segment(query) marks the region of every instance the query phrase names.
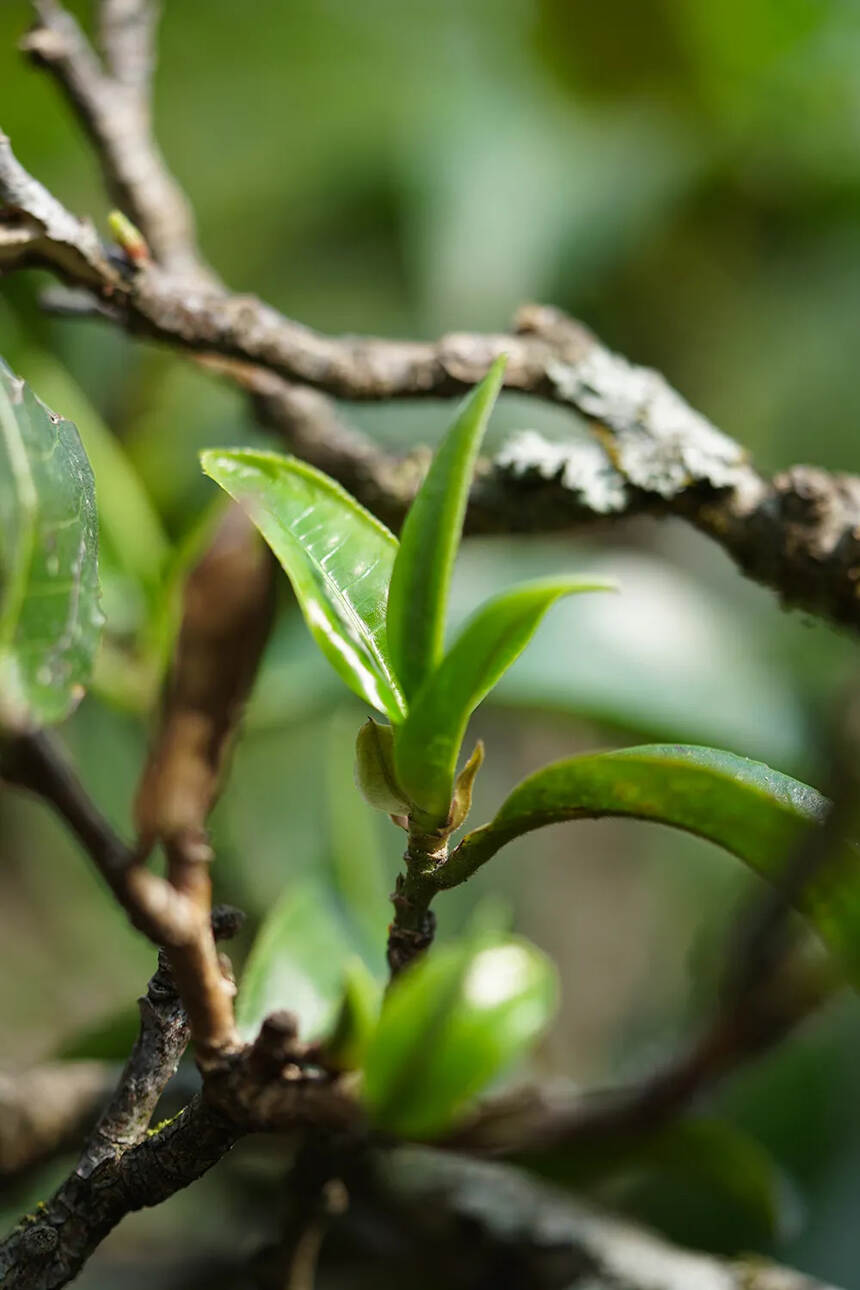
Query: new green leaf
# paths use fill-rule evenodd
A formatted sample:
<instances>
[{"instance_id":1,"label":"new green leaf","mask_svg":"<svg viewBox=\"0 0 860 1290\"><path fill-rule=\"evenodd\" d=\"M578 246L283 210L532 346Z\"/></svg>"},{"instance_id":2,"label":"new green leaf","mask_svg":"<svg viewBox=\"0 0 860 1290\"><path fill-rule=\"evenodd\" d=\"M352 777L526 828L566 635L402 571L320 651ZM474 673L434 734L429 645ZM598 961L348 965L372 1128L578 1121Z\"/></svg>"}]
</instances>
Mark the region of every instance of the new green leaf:
<instances>
[{"instance_id":1,"label":"new green leaf","mask_svg":"<svg viewBox=\"0 0 860 1290\"><path fill-rule=\"evenodd\" d=\"M445 885L455 885L477 869L510 840L544 825L581 818L629 817L647 820L686 830L724 847L769 881L781 884L804 832L823 822L831 804L817 791L758 762L714 749L681 745L652 745L556 761L528 778L509 796L492 822L466 836L446 866ZM860 982L860 847L847 840L812 876L798 897L800 905L828 945L841 956L856 980Z\"/></svg>"},{"instance_id":2,"label":"new green leaf","mask_svg":"<svg viewBox=\"0 0 860 1290\"><path fill-rule=\"evenodd\" d=\"M470 1100L504 1069L527 1052L552 1018L556 1001L556 980L553 966L536 948L519 938L438 949L409 968L395 981L386 998L380 1021L368 1047L364 1072L364 1100L376 1126L404 1137L427 1139L439 1135L452 1125Z\"/></svg>"},{"instance_id":3,"label":"new green leaf","mask_svg":"<svg viewBox=\"0 0 860 1290\"><path fill-rule=\"evenodd\" d=\"M456 766L469 717L526 646L547 610L560 597L583 591L612 589L612 583L567 578L539 580L500 594L478 610L465 626L438 668L424 682L410 706L407 719L395 732L395 762L398 782L421 811L429 828L445 825L451 804Z\"/></svg>"},{"instance_id":4,"label":"new green leaf","mask_svg":"<svg viewBox=\"0 0 860 1290\"><path fill-rule=\"evenodd\" d=\"M343 996L338 1014L330 1035L323 1045L323 1053L326 1066L338 1070L354 1070L361 1067L370 1041L378 1023L382 993L382 986L357 955L346 964L343 983Z\"/></svg>"},{"instance_id":5,"label":"new green leaf","mask_svg":"<svg viewBox=\"0 0 860 1290\"><path fill-rule=\"evenodd\" d=\"M267 1014L279 1009L287 1009L297 1015L302 1037L306 1040L324 1035L337 1016L343 989L356 948L350 930L336 908L329 892L322 883L309 880L291 886L274 905L262 923L241 976L236 1003L236 1018L241 1034L252 1039Z\"/></svg>"},{"instance_id":6,"label":"new green leaf","mask_svg":"<svg viewBox=\"0 0 860 1290\"><path fill-rule=\"evenodd\" d=\"M442 655L449 585L461 534L468 493L481 440L502 382L505 360L500 357L470 395L434 457L427 474L403 525L399 551L393 568L387 614L388 634L394 667L407 699L411 699L431 671L436 667Z\"/></svg>"},{"instance_id":7,"label":"new green leaf","mask_svg":"<svg viewBox=\"0 0 860 1290\"><path fill-rule=\"evenodd\" d=\"M310 631L334 669L360 697L396 721L405 714L404 700L390 659L386 636L385 605L398 542L390 532L326 475L294 459L276 454L246 449L205 451L201 456L204 471L242 505L273 550L288 575Z\"/></svg>"},{"instance_id":8,"label":"new green leaf","mask_svg":"<svg viewBox=\"0 0 860 1290\"><path fill-rule=\"evenodd\" d=\"M52 414L0 358L0 724L15 729L35 728L62 720L78 702L89 679L102 623L98 602L97 542L98 532L93 476L74 424Z\"/></svg>"}]
</instances>

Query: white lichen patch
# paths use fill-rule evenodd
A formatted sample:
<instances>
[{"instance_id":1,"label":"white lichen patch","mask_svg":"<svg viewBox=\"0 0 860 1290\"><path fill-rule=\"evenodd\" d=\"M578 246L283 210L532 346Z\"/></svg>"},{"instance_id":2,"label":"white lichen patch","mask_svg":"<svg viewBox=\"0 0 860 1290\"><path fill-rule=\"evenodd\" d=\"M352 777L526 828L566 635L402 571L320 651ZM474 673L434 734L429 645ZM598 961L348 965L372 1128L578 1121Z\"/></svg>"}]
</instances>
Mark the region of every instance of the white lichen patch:
<instances>
[{"instance_id":1,"label":"white lichen patch","mask_svg":"<svg viewBox=\"0 0 860 1290\"><path fill-rule=\"evenodd\" d=\"M741 448L686 403L656 371L631 364L597 344L576 364L555 361L548 365L548 374L560 399L609 429L611 459L624 479L635 487L671 498L694 483L705 482L716 488L731 487L743 472L744 456Z\"/></svg>"},{"instance_id":2,"label":"white lichen patch","mask_svg":"<svg viewBox=\"0 0 860 1290\"><path fill-rule=\"evenodd\" d=\"M606 449L597 440L585 438L553 443L535 430L524 430L511 437L502 448L495 459L498 468L517 477L533 474L547 480L556 480L579 499L586 508L597 513L607 514L624 511L628 502L628 489L623 476L614 466Z\"/></svg>"}]
</instances>

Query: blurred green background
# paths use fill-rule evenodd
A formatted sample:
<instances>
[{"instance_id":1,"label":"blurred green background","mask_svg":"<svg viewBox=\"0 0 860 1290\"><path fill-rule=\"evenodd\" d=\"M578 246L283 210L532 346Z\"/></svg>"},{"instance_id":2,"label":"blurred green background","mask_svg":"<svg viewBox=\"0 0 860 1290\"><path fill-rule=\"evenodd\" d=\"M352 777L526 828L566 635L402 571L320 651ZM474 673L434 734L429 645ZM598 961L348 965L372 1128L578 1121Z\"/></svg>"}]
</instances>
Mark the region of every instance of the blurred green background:
<instances>
[{"instance_id":1,"label":"blurred green background","mask_svg":"<svg viewBox=\"0 0 860 1290\"><path fill-rule=\"evenodd\" d=\"M860 309L860 10L856 0L431 0L259 0L254 4L165 5L155 115L165 155L196 203L203 249L228 282L323 330L430 336L447 329L504 328L518 303L540 298L568 309L629 358L659 367L679 390L772 471L797 461L860 470L860 384L856 378ZM457 614L523 572L610 570L623 584L620 598L579 598L555 610L526 656L474 724L489 746L474 818L486 818L515 780L548 759L581 749L667 737L728 747L820 784L828 716L851 669L852 642L833 630L781 611L770 593L742 582L723 555L683 527L642 522L565 541L487 540L466 545L457 574ZM171 619L169 589L216 490L198 471L197 448L259 438L238 396L177 357L96 326L48 318L38 307L41 274L0 282L0 353L52 406L77 421L95 465L103 525L103 585L109 632L95 688L64 733L92 793L124 830L147 735L147 713ZM733 860L695 841L642 825L580 825L554 830L510 850L438 910L443 935L474 917L511 920L558 959L563 981L563 1011L539 1061L544 1071L583 1083L614 1083L649 1068L696 1026L716 991L728 931L756 889ZM772 1153L789 1198L774 1234L732 1197L689 1184L615 1182L610 1196L686 1242L726 1251L756 1247L843 1285L860 1288L856 1203L860 1188L860 1008L849 998L715 1096L712 1106ZM248 909L251 929L283 889L314 875L337 902L362 869L381 856L389 884L397 867L398 835L358 815L350 784L349 743L362 716L314 655L286 598L215 827L217 894ZM63 832L34 804L0 795L0 1042L4 1066L43 1059L121 1010L144 986L153 954L125 924ZM25 0L4 0L0 12L0 119L23 163L72 208L105 229L108 206L90 153L53 85L15 51L29 18ZM79 1283L92 1289L153 1274L171 1286L170 1255L194 1233L203 1250L222 1250L231 1218L249 1250L254 1244L234 1192L246 1183L241 1159L156 1213L126 1222ZM351 408L355 422L389 444L431 443L447 423L443 404ZM507 396L490 434L532 427L558 438L581 430L556 410ZM0 1197L10 1219L22 1197Z\"/></svg>"}]
</instances>

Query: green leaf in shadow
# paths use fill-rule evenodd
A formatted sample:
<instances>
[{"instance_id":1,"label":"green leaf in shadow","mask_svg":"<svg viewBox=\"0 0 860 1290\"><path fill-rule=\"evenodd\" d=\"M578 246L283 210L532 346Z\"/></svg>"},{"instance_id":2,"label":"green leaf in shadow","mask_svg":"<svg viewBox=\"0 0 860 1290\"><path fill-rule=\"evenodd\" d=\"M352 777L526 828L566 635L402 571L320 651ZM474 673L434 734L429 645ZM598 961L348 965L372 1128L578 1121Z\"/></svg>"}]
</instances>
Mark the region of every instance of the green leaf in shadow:
<instances>
[{"instance_id":1,"label":"green leaf in shadow","mask_svg":"<svg viewBox=\"0 0 860 1290\"><path fill-rule=\"evenodd\" d=\"M52 413L0 358L0 724L23 730L61 721L78 702L89 679L103 621L98 602L98 526L92 473L75 426Z\"/></svg>"},{"instance_id":2,"label":"green leaf in shadow","mask_svg":"<svg viewBox=\"0 0 860 1290\"><path fill-rule=\"evenodd\" d=\"M736 1208L762 1235L772 1238L784 1233L787 1220L791 1218L794 1198L792 1188L770 1153L758 1142L727 1120L698 1117L681 1119L647 1130L604 1136L602 1141L576 1143L576 1147L553 1147L516 1156L516 1163L555 1183L603 1200L609 1195L616 1206L635 1209L637 1196L653 1191L669 1181L708 1202Z\"/></svg>"},{"instance_id":3,"label":"green leaf in shadow","mask_svg":"<svg viewBox=\"0 0 860 1290\"><path fill-rule=\"evenodd\" d=\"M451 804L457 760L470 715L524 649L547 610L557 599L577 592L614 589L612 583L570 578L558 578L535 581L502 593L480 608L468 621L439 666L426 679L411 704L406 721L394 731L396 776L410 800L416 804L427 827L439 827L446 822Z\"/></svg>"},{"instance_id":4,"label":"green leaf in shadow","mask_svg":"<svg viewBox=\"0 0 860 1290\"><path fill-rule=\"evenodd\" d=\"M493 364L485 378L468 397L437 452L402 528L400 545L392 575L387 614L388 635L394 667L408 701L439 662L442 654L449 585L461 534L468 493L482 436L502 383L505 361L502 357Z\"/></svg>"},{"instance_id":5,"label":"green leaf in shadow","mask_svg":"<svg viewBox=\"0 0 860 1290\"><path fill-rule=\"evenodd\" d=\"M274 552L289 577L308 626L324 655L347 684L361 697L395 721L402 719L406 709L389 655L386 637L385 605L398 542L393 535L332 480L320 472L292 458L259 450L206 450L201 456L204 471L244 507Z\"/></svg>"},{"instance_id":6,"label":"green leaf in shadow","mask_svg":"<svg viewBox=\"0 0 860 1290\"><path fill-rule=\"evenodd\" d=\"M473 1097L505 1068L529 1051L553 1015L556 1002L556 977L551 963L532 945L520 939L486 940L441 948L412 965L394 982L386 998L378 1026L369 1043L364 1070L364 1100L377 1127L404 1137L424 1139L437 1136L451 1125Z\"/></svg>"},{"instance_id":7,"label":"green leaf in shadow","mask_svg":"<svg viewBox=\"0 0 860 1290\"><path fill-rule=\"evenodd\" d=\"M687 745L649 745L617 751L576 757L551 764L526 779L511 793L492 822L466 835L445 866L444 884L457 885L493 856L506 842L545 825L581 818L630 817L676 827L708 839L737 856L763 877L779 886L805 831L823 822L831 804L815 790L760 763L723 751ZM841 958L856 982L860 982L860 847L846 839L798 895L798 904L831 949Z\"/></svg>"},{"instance_id":8,"label":"green leaf in shadow","mask_svg":"<svg viewBox=\"0 0 860 1290\"><path fill-rule=\"evenodd\" d=\"M324 1035L337 1016L351 960L356 952L356 945L328 890L318 881L306 880L290 886L273 906L262 923L242 973L236 1003L236 1020L243 1037L252 1038L267 1015L277 1009L287 1009L296 1014L303 1039L312 1039Z\"/></svg>"}]
</instances>

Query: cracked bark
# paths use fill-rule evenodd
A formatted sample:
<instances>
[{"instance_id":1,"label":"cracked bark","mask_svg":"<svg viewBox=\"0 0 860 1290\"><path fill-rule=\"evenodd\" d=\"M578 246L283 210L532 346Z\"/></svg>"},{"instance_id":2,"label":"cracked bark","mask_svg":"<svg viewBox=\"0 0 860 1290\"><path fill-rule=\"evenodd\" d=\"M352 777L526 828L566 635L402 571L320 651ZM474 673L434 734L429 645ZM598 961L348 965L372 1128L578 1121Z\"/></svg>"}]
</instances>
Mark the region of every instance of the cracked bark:
<instances>
[{"instance_id":1,"label":"cracked bark","mask_svg":"<svg viewBox=\"0 0 860 1290\"><path fill-rule=\"evenodd\" d=\"M854 627L860 626L860 480L800 465L768 481L748 462L742 449L692 408L658 374L611 353L582 326L549 307L529 306L519 312L513 332L495 335L451 334L434 343L326 336L280 315L261 301L171 274L157 263L124 269L108 257L90 226L76 219L18 164L5 136L0 135L0 202L6 210L0 229L0 269L40 263L74 286L87 289L114 323L212 362L253 395L262 420L277 427L315 465L322 466L389 522L402 514L420 480L422 460L398 461L345 430L326 403L309 397L314 391L356 401L455 395L479 381L495 357L507 353L506 387L565 406L587 419L593 439L556 445L531 431L517 437L492 461L481 463L466 523L471 531L548 531L643 513L680 516L721 544L745 573L775 590L784 602ZM291 382L310 388L296 393Z\"/></svg>"},{"instance_id":2,"label":"cracked bark","mask_svg":"<svg viewBox=\"0 0 860 1290\"><path fill-rule=\"evenodd\" d=\"M802 466L767 481L749 464L741 448L686 404L660 376L612 354L583 327L554 310L532 305L521 311L510 334L452 335L427 343L320 335L250 297L230 294L203 262L195 245L190 210L151 137L149 95L157 5L151 0L101 0L101 60L56 0L35 0L39 21L25 42L32 57L55 76L93 142L109 189L149 242L152 262L136 268L66 209L19 164L5 135L0 134L0 271L42 264L77 292L74 308L172 346L234 381L250 395L259 420L277 431L293 451L330 473L391 524L398 524L423 474L426 453L393 458L348 427L327 396L370 400L451 396L476 383L499 352L508 353L507 386L568 408L585 419L592 436L558 445L526 432L481 466L471 495L467 524L471 531L547 531L643 513L680 516L717 540L746 573L773 588L784 601L857 627L860 560L860 480ZM124 1212L159 1202L212 1166L242 1132L313 1125L331 1132L361 1132L361 1114L349 1087L305 1066L300 1051L269 1051L265 1028L252 1050L218 1051L206 1071L205 1092L162 1131L139 1140L151 1084L135 1088L143 1053L137 1050L91 1147L93 1160L72 1175L45 1209L0 1247L0 1273L14 1290L63 1286ZM198 905L200 870L179 857L169 884L146 871L109 829L48 744L37 742L15 747L6 776L38 792L60 812L88 850L135 923L157 939L182 944ZM632 1243L639 1257L623 1262L630 1241L613 1221L592 1215L564 1239L582 1254L575 1284L653 1286L640 1265L660 1250L658 1282L661 1287L792 1287L810 1284L786 1272L761 1273L683 1254L648 1237ZM476 1221L503 1253L518 1248L503 1231L510 1217L502 1195L513 1174L464 1172L450 1159L439 1168L447 1172L448 1209L457 1221ZM519 1180L514 1227L530 1247L554 1213L548 1194ZM180 1035L150 1016L165 1070ZM199 963L184 986L191 994Z\"/></svg>"}]
</instances>

